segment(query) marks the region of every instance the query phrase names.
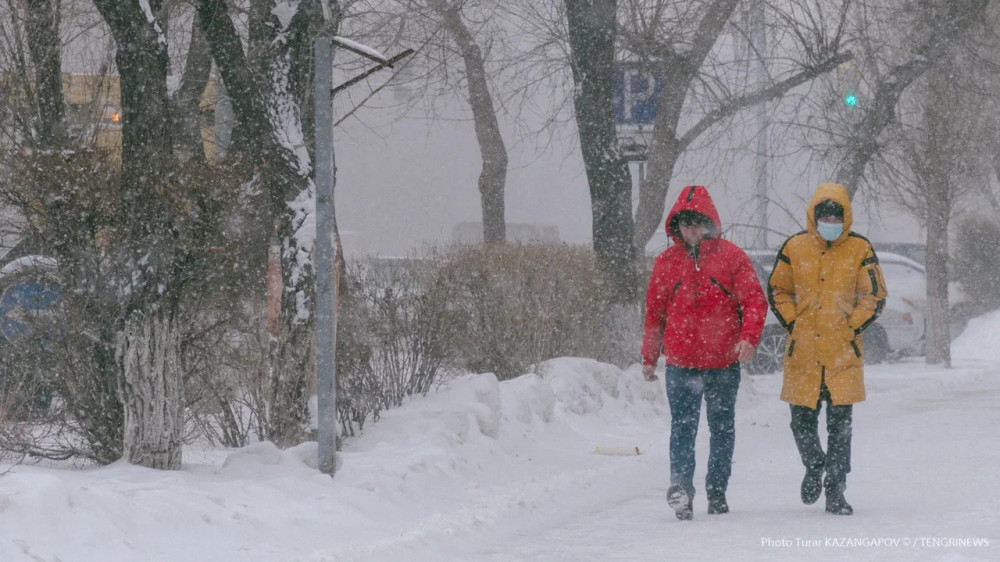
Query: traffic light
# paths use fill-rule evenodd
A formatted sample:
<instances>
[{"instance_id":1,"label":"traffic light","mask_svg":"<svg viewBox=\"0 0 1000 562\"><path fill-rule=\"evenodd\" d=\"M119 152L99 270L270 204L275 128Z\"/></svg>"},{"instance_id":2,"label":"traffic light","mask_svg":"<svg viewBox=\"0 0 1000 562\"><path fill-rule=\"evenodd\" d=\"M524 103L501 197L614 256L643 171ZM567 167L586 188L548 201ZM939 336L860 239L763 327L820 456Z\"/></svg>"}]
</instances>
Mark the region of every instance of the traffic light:
<instances>
[{"instance_id":1,"label":"traffic light","mask_svg":"<svg viewBox=\"0 0 1000 562\"><path fill-rule=\"evenodd\" d=\"M856 107L859 103L858 89L859 81L859 73L852 60L839 65L838 70L839 85L843 94L842 97L843 103L850 108Z\"/></svg>"}]
</instances>

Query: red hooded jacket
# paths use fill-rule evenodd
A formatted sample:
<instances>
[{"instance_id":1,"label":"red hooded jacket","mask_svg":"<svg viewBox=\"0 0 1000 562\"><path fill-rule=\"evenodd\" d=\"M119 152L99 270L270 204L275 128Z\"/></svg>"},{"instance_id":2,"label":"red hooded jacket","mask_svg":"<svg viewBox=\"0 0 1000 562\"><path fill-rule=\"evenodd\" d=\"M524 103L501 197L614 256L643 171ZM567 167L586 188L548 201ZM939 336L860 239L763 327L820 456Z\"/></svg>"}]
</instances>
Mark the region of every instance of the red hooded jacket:
<instances>
[{"instance_id":1,"label":"red hooded jacket","mask_svg":"<svg viewBox=\"0 0 1000 562\"><path fill-rule=\"evenodd\" d=\"M737 361L736 344L743 339L755 347L759 342L767 311L767 303L750 259L738 246L720 237L721 223L716 209L706 188L702 186L689 186L684 188L667 217L666 226L667 234L675 242L657 257L648 285L645 327L641 353L643 365L655 365L662 350L668 364L687 368L706 369L724 368ZM695 252L690 251L677 229L675 216L683 210L695 211L708 217L714 224Z\"/></svg>"}]
</instances>

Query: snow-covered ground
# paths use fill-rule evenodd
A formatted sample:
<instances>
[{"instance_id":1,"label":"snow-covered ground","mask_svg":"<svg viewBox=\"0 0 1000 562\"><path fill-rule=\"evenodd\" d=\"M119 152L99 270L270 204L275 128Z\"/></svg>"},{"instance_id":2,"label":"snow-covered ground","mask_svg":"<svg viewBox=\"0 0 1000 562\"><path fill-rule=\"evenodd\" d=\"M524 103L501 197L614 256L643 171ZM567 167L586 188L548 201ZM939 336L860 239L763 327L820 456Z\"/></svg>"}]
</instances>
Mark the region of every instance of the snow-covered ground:
<instances>
[{"instance_id":1,"label":"snow-covered ground","mask_svg":"<svg viewBox=\"0 0 1000 562\"><path fill-rule=\"evenodd\" d=\"M201 561L592 560L1000 560L1000 451L996 437L1000 422L1000 313L975 320L953 347L954 369L929 368L919 360L867 368L868 400L855 408L853 467L846 496L856 509L853 518L826 515L821 504L803 506L797 497L802 470L790 433L788 407L777 399L781 376L744 376L738 401L736 450L729 492L730 514L707 516L703 492L695 498L695 520L679 522L665 503L669 412L662 383L644 383L636 365L626 370L584 359L563 358L546 363L538 372L501 384L490 374L469 376L387 413L361 436L346 443L338 473L332 479L315 471L315 443L280 452L267 442L232 451L187 450L182 471L162 472L121 464L92 469L16 465L0 481L0 561L171 561ZM703 420L698 445L699 489L707 453L707 429ZM640 456L594 455L596 445L611 450L640 448Z\"/></svg>"}]
</instances>

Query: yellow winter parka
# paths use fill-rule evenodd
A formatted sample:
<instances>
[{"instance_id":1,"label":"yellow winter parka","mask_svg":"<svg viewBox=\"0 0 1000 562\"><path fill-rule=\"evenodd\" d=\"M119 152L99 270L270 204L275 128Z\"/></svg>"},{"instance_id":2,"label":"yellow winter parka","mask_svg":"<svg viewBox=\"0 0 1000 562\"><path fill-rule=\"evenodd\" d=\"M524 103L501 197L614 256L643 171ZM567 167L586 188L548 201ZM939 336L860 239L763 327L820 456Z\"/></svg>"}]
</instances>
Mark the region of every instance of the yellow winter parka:
<instances>
[{"instance_id":1,"label":"yellow winter parka","mask_svg":"<svg viewBox=\"0 0 1000 562\"><path fill-rule=\"evenodd\" d=\"M888 293L875 251L867 239L850 231L852 220L851 204L845 188L838 184L826 183L819 186L807 208L808 230L790 237L779 251L768 285L768 300L775 315L789 333L786 343L781 399L792 404L813 408L817 407L821 383L825 380L834 405L851 404L865 400L862 332L873 323L883 308ZM831 243L819 236L814 214L815 206L825 200L831 200L843 206L844 229L842 234Z\"/></svg>"}]
</instances>

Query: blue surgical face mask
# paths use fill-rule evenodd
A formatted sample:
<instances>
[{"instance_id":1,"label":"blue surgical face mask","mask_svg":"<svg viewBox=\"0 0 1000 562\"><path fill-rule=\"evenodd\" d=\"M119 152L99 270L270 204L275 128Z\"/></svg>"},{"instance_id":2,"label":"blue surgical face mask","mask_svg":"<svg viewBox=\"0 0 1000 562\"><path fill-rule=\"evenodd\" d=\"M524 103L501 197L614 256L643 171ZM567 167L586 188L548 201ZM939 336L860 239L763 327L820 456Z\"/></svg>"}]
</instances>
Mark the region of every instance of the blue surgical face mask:
<instances>
[{"instance_id":1,"label":"blue surgical face mask","mask_svg":"<svg viewBox=\"0 0 1000 562\"><path fill-rule=\"evenodd\" d=\"M840 237L843 232L843 223L833 223L817 222L817 230L821 237L828 241L833 241Z\"/></svg>"}]
</instances>

